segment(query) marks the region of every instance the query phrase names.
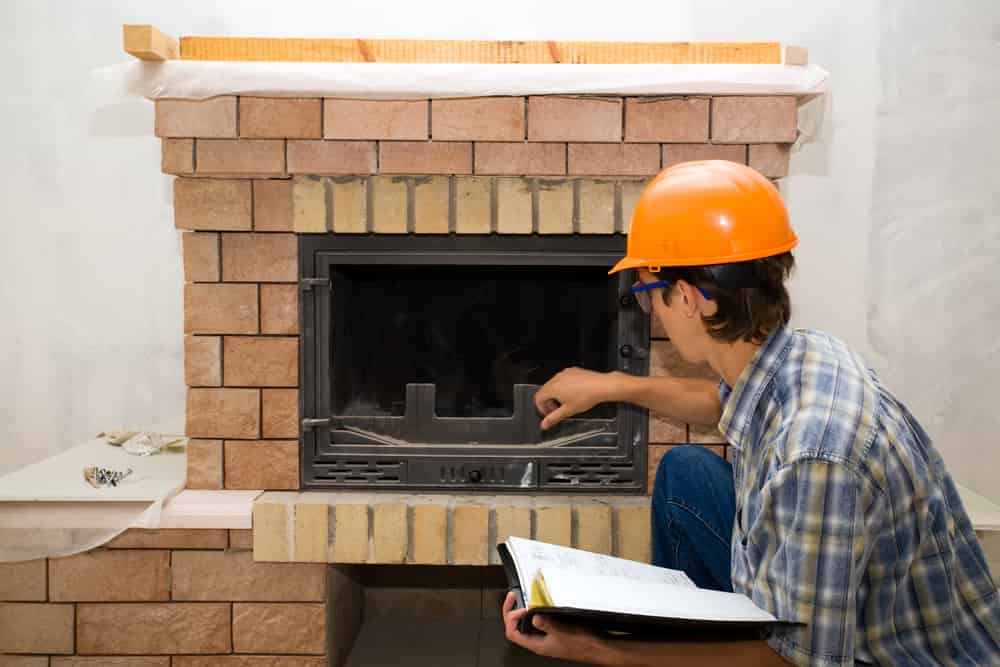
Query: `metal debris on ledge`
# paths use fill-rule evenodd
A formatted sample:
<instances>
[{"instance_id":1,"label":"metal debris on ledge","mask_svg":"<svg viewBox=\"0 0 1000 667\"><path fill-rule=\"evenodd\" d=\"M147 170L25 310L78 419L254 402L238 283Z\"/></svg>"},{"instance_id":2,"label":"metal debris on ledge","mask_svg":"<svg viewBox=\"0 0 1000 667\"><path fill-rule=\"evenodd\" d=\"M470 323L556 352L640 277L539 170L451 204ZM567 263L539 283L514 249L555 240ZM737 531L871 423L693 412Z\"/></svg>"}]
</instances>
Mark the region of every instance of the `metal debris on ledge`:
<instances>
[{"instance_id":1,"label":"metal debris on ledge","mask_svg":"<svg viewBox=\"0 0 1000 667\"><path fill-rule=\"evenodd\" d=\"M184 448L187 444L187 438L166 436L151 432L122 429L118 429L99 433L97 437L103 437L108 445L121 446L123 450L130 454L138 456L150 456L172 448Z\"/></svg>"},{"instance_id":2,"label":"metal debris on ledge","mask_svg":"<svg viewBox=\"0 0 1000 667\"><path fill-rule=\"evenodd\" d=\"M83 472L85 480L94 488L100 488L108 486L115 487L126 478L134 472L130 467L124 471L105 468L98 466L89 466L84 468Z\"/></svg>"}]
</instances>

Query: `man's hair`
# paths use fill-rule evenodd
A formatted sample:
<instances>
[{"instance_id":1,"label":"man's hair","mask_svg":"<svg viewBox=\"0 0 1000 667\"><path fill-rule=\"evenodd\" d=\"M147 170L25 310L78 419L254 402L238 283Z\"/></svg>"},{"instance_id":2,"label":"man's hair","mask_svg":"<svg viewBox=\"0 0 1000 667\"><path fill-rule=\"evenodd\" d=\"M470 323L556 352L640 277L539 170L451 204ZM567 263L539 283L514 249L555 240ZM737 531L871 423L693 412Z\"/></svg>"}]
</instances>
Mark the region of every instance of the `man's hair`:
<instances>
[{"instance_id":1,"label":"man's hair","mask_svg":"<svg viewBox=\"0 0 1000 667\"><path fill-rule=\"evenodd\" d=\"M657 274L659 278L675 283L681 279L707 292L717 304L716 314L702 318L711 337L729 342L742 341L761 343L776 329L787 324L791 315L791 305L785 282L794 267L794 258L790 252L737 264L693 267L665 267ZM671 288L662 291L664 301L669 304ZM755 285L751 287L735 287L722 285Z\"/></svg>"}]
</instances>

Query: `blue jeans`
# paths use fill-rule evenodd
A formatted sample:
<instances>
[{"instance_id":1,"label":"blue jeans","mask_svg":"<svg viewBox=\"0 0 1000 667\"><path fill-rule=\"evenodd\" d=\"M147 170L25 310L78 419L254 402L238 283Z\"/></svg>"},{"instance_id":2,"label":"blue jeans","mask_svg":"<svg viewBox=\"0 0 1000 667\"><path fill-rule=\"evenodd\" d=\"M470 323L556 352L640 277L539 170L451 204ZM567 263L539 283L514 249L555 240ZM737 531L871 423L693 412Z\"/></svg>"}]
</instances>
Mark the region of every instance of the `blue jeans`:
<instances>
[{"instance_id":1,"label":"blue jeans","mask_svg":"<svg viewBox=\"0 0 1000 667\"><path fill-rule=\"evenodd\" d=\"M662 459L657 470L652 500L652 548L654 565L684 571L698 587L732 592L731 573L731 538L735 512L735 493L731 464L706 448L694 445L673 447Z\"/></svg>"}]
</instances>

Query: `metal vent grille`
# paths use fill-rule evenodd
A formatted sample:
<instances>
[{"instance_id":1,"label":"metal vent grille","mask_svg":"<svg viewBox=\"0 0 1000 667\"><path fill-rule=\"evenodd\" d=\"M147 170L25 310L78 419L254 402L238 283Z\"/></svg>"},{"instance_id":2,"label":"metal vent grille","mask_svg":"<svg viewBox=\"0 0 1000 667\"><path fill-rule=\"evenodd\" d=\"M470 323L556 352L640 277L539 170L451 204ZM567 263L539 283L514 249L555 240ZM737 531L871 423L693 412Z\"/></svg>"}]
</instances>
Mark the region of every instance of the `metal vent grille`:
<instances>
[{"instance_id":1,"label":"metal vent grille","mask_svg":"<svg viewBox=\"0 0 1000 667\"><path fill-rule=\"evenodd\" d=\"M397 460L386 460L344 459L330 462L315 463L313 467L315 474L315 479L336 482L337 484L366 486L371 485L397 485L401 483L405 463Z\"/></svg>"},{"instance_id":2,"label":"metal vent grille","mask_svg":"<svg viewBox=\"0 0 1000 667\"><path fill-rule=\"evenodd\" d=\"M627 487L632 488L639 484L635 479L636 469L634 463L586 462L564 462L562 463L548 463L543 466L541 482L543 486L566 487Z\"/></svg>"}]
</instances>

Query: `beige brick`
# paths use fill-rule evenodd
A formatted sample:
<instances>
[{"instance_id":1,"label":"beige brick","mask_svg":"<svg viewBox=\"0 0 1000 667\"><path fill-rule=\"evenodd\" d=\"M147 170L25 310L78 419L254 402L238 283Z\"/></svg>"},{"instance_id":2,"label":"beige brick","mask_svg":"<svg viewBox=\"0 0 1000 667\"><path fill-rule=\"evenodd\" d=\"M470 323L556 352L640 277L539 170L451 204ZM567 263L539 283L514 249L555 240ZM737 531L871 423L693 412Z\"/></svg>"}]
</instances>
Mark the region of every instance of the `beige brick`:
<instances>
[{"instance_id":1,"label":"beige brick","mask_svg":"<svg viewBox=\"0 0 1000 667\"><path fill-rule=\"evenodd\" d=\"M443 504L426 504L415 504L412 509L413 515L412 560L414 564L441 565L447 563L447 507Z\"/></svg>"},{"instance_id":2,"label":"beige brick","mask_svg":"<svg viewBox=\"0 0 1000 667\"><path fill-rule=\"evenodd\" d=\"M341 563L366 563L369 559L369 509L367 504L338 504L334 509L333 562Z\"/></svg>"},{"instance_id":3,"label":"beige brick","mask_svg":"<svg viewBox=\"0 0 1000 667\"><path fill-rule=\"evenodd\" d=\"M664 98L626 98L625 107L625 142L652 142L695 143L709 141L709 110L710 102L708 98L689 97L665 99Z\"/></svg>"},{"instance_id":4,"label":"beige brick","mask_svg":"<svg viewBox=\"0 0 1000 667\"><path fill-rule=\"evenodd\" d=\"M298 389L262 389L262 434L264 438L297 438L299 434L298 395Z\"/></svg>"},{"instance_id":5,"label":"beige brick","mask_svg":"<svg viewBox=\"0 0 1000 667\"><path fill-rule=\"evenodd\" d=\"M150 549L221 549L226 547L227 543L226 529L133 529L126 531L106 545L110 548Z\"/></svg>"},{"instance_id":6,"label":"beige brick","mask_svg":"<svg viewBox=\"0 0 1000 667\"><path fill-rule=\"evenodd\" d=\"M253 180L253 227L256 232L294 232L293 217L292 181L288 179Z\"/></svg>"},{"instance_id":7,"label":"beige brick","mask_svg":"<svg viewBox=\"0 0 1000 667\"><path fill-rule=\"evenodd\" d=\"M298 286L294 284L261 284L260 289L261 333L266 334L298 334Z\"/></svg>"},{"instance_id":8,"label":"beige brick","mask_svg":"<svg viewBox=\"0 0 1000 667\"><path fill-rule=\"evenodd\" d=\"M432 100L431 105L431 134L434 140L518 141L525 138L525 102L523 97L487 97L483 98L449 99Z\"/></svg>"},{"instance_id":9,"label":"beige brick","mask_svg":"<svg viewBox=\"0 0 1000 667\"><path fill-rule=\"evenodd\" d=\"M236 180L181 178L175 178L174 183L173 194L175 225L177 229L198 230L250 230L252 225L251 208L251 185L250 181Z\"/></svg>"},{"instance_id":10,"label":"beige brick","mask_svg":"<svg viewBox=\"0 0 1000 667\"><path fill-rule=\"evenodd\" d=\"M223 375L226 387L294 387L298 385L298 337L237 337L227 336L224 340L224 364Z\"/></svg>"},{"instance_id":11,"label":"beige brick","mask_svg":"<svg viewBox=\"0 0 1000 667\"><path fill-rule=\"evenodd\" d=\"M630 227L631 218L637 202L646 186L647 181L630 180L620 181L620 191L621 195L620 199L621 211L619 219L621 223L620 233L627 233Z\"/></svg>"},{"instance_id":12,"label":"beige brick","mask_svg":"<svg viewBox=\"0 0 1000 667\"><path fill-rule=\"evenodd\" d=\"M268 139L204 139L197 142L195 146L197 173L203 175L275 175L280 176L286 174L285 155L285 141Z\"/></svg>"},{"instance_id":13,"label":"beige brick","mask_svg":"<svg viewBox=\"0 0 1000 667\"><path fill-rule=\"evenodd\" d=\"M296 503L294 507L294 535L293 554L296 561L302 563L326 563L329 538L329 505L325 503ZM325 572L325 567L321 567L318 571ZM285 598L269 598L279 600Z\"/></svg>"},{"instance_id":14,"label":"beige brick","mask_svg":"<svg viewBox=\"0 0 1000 667\"><path fill-rule=\"evenodd\" d=\"M533 230L532 197L530 180L521 178L498 178L496 182L497 192L496 198L497 214L497 232L503 234L531 234Z\"/></svg>"},{"instance_id":15,"label":"beige brick","mask_svg":"<svg viewBox=\"0 0 1000 667\"><path fill-rule=\"evenodd\" d=\"M184 337L185 349L185 381L188 387L207 386L221 386L222 371L221 360L221 337L215 336L194 336L188 335Z\"/></svg>"},{"instance_id":16,"label":"beige brick","mask_svg":"<svg viewBox=\"0 0 1000 667\"><path fill-rule=\"evenodd\" d=\"M667 341L654 341L651 345L649 376L666 376L696 378L700 378L718 382L719 378L707 364L693 364L684 360L675 346Z\"/></svg>"},{"instance_id":17,"label":"beige brick","mask_svg":"<svg viewBox=\"0 0 1000 667\"><path fill-rule=\"evenodd\" d=\"M489 541L488 537L489 511L488 506L469 505L455 505L453 512L453 563L460 565L487 565L489 556Z\"/></svg>"},{"instance_id":18,"label":"beige brick","mask_svg":"<svg viewBox=\"0 0 1000 667\"><path fill-rule=\"evenodd\" d=\"M491 230L491 209L492 183L491 179L474 177L454 177L456 232L460 234L489 234Z\"/></svg>"},{"instance_id":19,"label":"beige brick","mask_svg":"<svg viewBox=\"0 0 1000 667\"><path fill-rule=\"evenodd\" d=\"M223 444L221 440L206 440L192 439L188 441L187 452L187 474L186 489L210 489L217 490L223 488Z\"/></svg>"},{"instance_id":20,"label":"beige brick","mask_svg":"<svg viewBox=\"0 0 1000 667\"><path fill-rule=\"evenodd\" d=\"M13 655L4 655L0 654L0 667L49 667L49 657L45 656ZM57 665L61 667L72 667L73 663L57 662L63 659L54 656L52 665ZM169 660L169 658L164 659Z\"/></svg>"},{"instance_id":21,"label":"beige brick","mask_svg":"<svg viewBox=\"0 0 1000 667\"><path fill-rule=\"evenodd\" d=\"M676 444L688 442L687 426L685 423L679 422L651 413L649 417L649 442L660 444Z\"/></svg>"},{"instance_id":22,"label":"beige brick","mask_svg":"<svg viewBox=\"0 0 1000 667\"><path fill-rule=\"evenodd\" d=\"M480 174L513 175L563 175L567 173L566 154L566 143L516 142L477 142L475 148L475 173Z\"/></svg>"},{"instance_id":23,"label":"beige brick","mask_svg":"<svg viewBox=\"0 0 1000 667\"><path fill-rule=\"evenodd\" d=\"M587 551L609 555L612 553L612 526L611 507L605 504L587 503L576 506L577 530L577 548Z\"/></svg>"},{"instance_id":24,"label":"beige brick","mask_svg":"<svg viewBox=\"0 0 1000 667\"><path fill-rule=\"evenodd\" d=\"M615 185L614 181L584 179L579 181L579 234L613 234L615 230Z\"/></svg>"},{"instance_id":25,"label":"beige brick","mask_svg":"<svg viewBox=\"0 0 1000 667\"><path fill-rule=\"evenodd\" d=\"M224 444L224 473L225 489L295 490L299 488L299 444L297 440L241 441L227 440Z\"/></svg>"},{"instance_id":26,"label":"beige brick","mask_svg":"<svg viewBox=\"0 0 1000 667\"><path fill-rule=\"evenodd\" d=\"M201 654L227 653L231 651L230 604L220 603L133 603L129 604L77 604L77 653L86 655Z\"/></svg>"},{"instance_id":27,"label":"beige brick","mask_svg":"<svg viewBox=\"0 0 1000 667\"><path fill-rule=\"evenodd\" d=\"M340 175L351 174L368 174L377 172L376 141L330 141L318 140L308 141L288 141L288 172L295 174Z\"/></svg>"},{"instance_id":28,"label":"beige brick","mask_svg":"<svg viewBox=\"0 0 1000 667\"><path fill-rule=\"evenodd\" d=\"M327 219L327 209L324 179L312 176L298 176L292 179L293 225L295 233L324 233L328 232Z\"/></svg>"},{"instance_id":29,"label":"beige brick","mask_svg":"<svg viewBox=\"0 0 1000 667\"><path fill-rule=\"evenodd\" d=\"M198 438L254 438L259 437L260 422L259 418L260 406L260 395L257 389L217 388L190 388L187 393L186 416L186 436Z\"/></svg>"},{"instance_id":30,"label":"beige brick","mask_svg":"<svg viewBox=\"0 0 1000 667\"><path fill-rule=\"evenodd\" d=\"M250 551L180 551L173 554L171 565L173 599L183 601L253 601L298 602L324 601L326 597L326 565L306 563L277 563L255 562Z\"/></svg>"},{"instance_id":31,"label":"beige brick","mask_svg":"<svg viewBox=\"0 0 1000 667\"><path fill-rule=\"evenodd\" d=\"M653 494L657 470L663 457L674 445L657 445L649 444L647 450L647 466L648 470L647 485L647 495Z\"/></svg>"},{"instance_id":32,"label":"beige brick","mask_svg":"<svg viewBox=\"0 0 1000 667\"><path fill-rule=\"evenodd\" d=\"M143 602L164 601L170 599L170 553L165 550L142 550L101 549L77 555L49 560L49 599L56 602L84 601L105 602Z\"/></svg>"},{"instance_id":33,"label":"beige brick","mask_svg":"<svg viewBox=\"0 0 1000 667\"><path fill-rule=\"evenodd\" d=\"M407 180L401 177L385 176L376 176L369 179L369 186L372 190L372 232L381 233L402 234L407 232Z\"/></svg>"},{"instance_id":34,"label":"beige brick","mask_svg":"<svg viewBox=\"0 0 1000 667\"><path fill-rule=\"evenodd\" d=\"M449 230L450 194L448 177L440 176L436 177L414 177L414 229L415 233L447 234Z\"/></svg>"},{"instance_id":35,"label":"beige brick","mask_svg":"<svg viewBox=\"0 0 1000 667\"><path fill-rule=\"evenodd\" d=\"M219 282L220 274L219 233L188 232L182 234L184 278L188 282Z\"/></svg>"},{"instance_id":36,"label":"beige brick","mask_svg":"<svg viewBox=\"0 0 1000 667\"><path fill-rule=\"evenodd\" d=\"M332 221L333 231L337 233L367 233L367 179L362 177L342 177L328 179L326 187L332 189L333 200Z\"/></svg>"},{"instance_id":37,"label":"beige brick","mask_svg":"<svg viewBox=\"0 0 1000 667\"><path fill-rule=\"evenodd\" d=\"M689 424L689 435L688 442L698 444L704 444L709 445L713 444L724 445L728 442L716 426L705 426L694 424Z\"/></svg>"},{"instance_id":38,"label":"beige brick","mask_svg":"<svg viewBox=\"0 0 1000 667\"><path fill-rule=\"evenodd\" d=\"M326 605L321 603L235 603L233 607L233 648L236 653L324 654L326 646Z\"/></svg>"},{"instance_id":39,"label":"beige brick","mask_svg":"<svg viewBox=\"0 0 1000 667\"><path fill-rule=\"evenodd\" d=\"M253 529L229 529L229 549L234 550L240 550L251 551L253 548Z\"/></svg>"},{"instance_id":40,"label":"beige brick","mask_svg":"<svg viewBox=\"0 0 1000 667\"><path fill-rule=\"evenodd\" d=\"M190 334L209 334L218 333L241 334L254 334L258 332L258 285L206 284L186 284L184 290L184 332Z\"/></svg>"},{"instance_id":41,"label":"beige brick","mask_svg":"<svg viewBox=\"0 0 1000 667\"><path fill-rule=\"evenodd\" d=\"M224 96L201 101L187 100L158 100L155 104L155 136L160 137L182 137L233 138L237 136L237 125L236 98L232 96Z\"/></svg>"},{"instance_id":42,"label":"beige brick","mask_svg":"<svg viewBox=\"0 0 1000 667\"><path fill-rule=\"evenodd\" d=\"M784 65L794 65L803 66L808 64L808 49L804 47L798 46L786 45L784 48Z\"/></svg>"},{"instance_id":43,"label":"beige brick","mask_svg":"<svg viewBox=\"0 0 1000 667\"><path fill-rule=\"evenodd\" d=\"M327 99L324 102L324 136L328 139L416 140L428 139L428 100L401 101Z\"/></svg>"},{"instance_id":44,"label":"beige brick","mask_svg":"<svg viewBox=\"0 0 1000 667\"><path fill-rule=\"evenodd\" d=\"M656 144L632 144L570 143L568 147L568 173L572 175L597 175L652 176L660 170L660 147Z\"/></svg>"},{"instance_id":45,"label":"beige brick","mask_svg":"<svg viewBox=\"0 0 1000 667\"><path fill-rule=\"evenodd\" d=\"M181 174L188 175L194 173L194 139L163 139L161 143L161 171L166 174Z\"/></svg>"},{"instance_id":46,"label":"beige brick","mask_svg":"<svg viewBox=\"0 0 1000 667\"><path fill-rule=\"evenodd\" d=\"M373 509L373 526L374 550L372 562L377 563L403 563L406 559L408 543L407 518L407 507L405 503L376 503Z\"/></svg>"},{"instance_id":47,"label":"beige brick","mask_svg":"<svg viewBox=\"0 0 1000 667\"><path fill-rule=\"evenodd\" d=\"M321 99L299 98L275 98L241 97L239 101L239 133L241 137L252 138L284 138L297 139L320 138L322 134L322 103Z\"/></svg>"},{"instance_id":48,"label":"beige brick","mask_svg":"<svg viewBox=\"0 0 1000 667\"><path fill-rule=\"evenodd\" d=\"M618 532L617 539L618 557L645 563L651 562L651 539L650 508L646 506L638 506L634 507L620 507L616 509L617 527Z\"/></svg>"},{"instance_id":49,"label":"beige brick","mask_svg":"<svg viewBox=\"0 0 1000 667\"><path fill-rule=\"evenodd\" d=\"M755 144L749 146L748 155L748 164L767 178L782 178L788 175L791 144Z\"/></svg>"},{"instance_id":50,"label":"beige brick","mask_svg":"<svg viewBox=\"0 0 1000 667\"><path fill-rule=\"evenodd\" d=\"M290 507L283 503L258 501L253 504L252 516L252 556L254 561L265 561L286 562L290 560L289 538L288 534L289 524L288 516Z\"/></svg>"},{"instance_id":51,"label":"beige brick","mask_svg":"<svg viewBox=\"0 0 1000 667\"><path fill-rule=\"evenodd\" d=\"M534 96L528 98L528 137L530 141L575 141L618 142L622 141L622 98L594 98L551 96Z\"/></svg>"},{"instance_id":52,"label":"beige brick","mask_svg":"<svg viewBox=\"0 0 1000 667\"><path fill-rule=\"evenodd\" d=\"M472 144L468 142L420 142L388 141L379 143L379 171L388 174L472 174Z\"/></svg>"},{"instance_id":53,"label":"beige brick","mask_svg":"<svg viewBox=\"0 0 1000 667\"><path fill-rule=\"evenodd\" d=\"M330 663L327 657L258 656L251 656L231 655L227 656L195 657L191 656L176 656L172 658L172 667L327 667L331 664L342 664L340 663Z\"/></svg>"},{"instance_id":54,"label":"beige brick","mask_svg":"<svg viewBox=\"0 0 1000 667\"><path fill-rule=\"evenodd\" d=\"M522 537L528 539L532 539L531 528L531 521L532 509L527 506L515 506L498 505L494 508L496 531L496 545L505 542L510 536ZM490 549L490 564L499 564L499 556L494 547Z\"/></svg>"},{"instance_id":55,"label":"beige brick","mask_svg":"<svg viewBox=\"0 0 1000 667\"><path fill-rule=\"evenodd\" d=\"M46 601L46 563L45 559L30 561L0 563L0 601L18 602L23 601Z\"/></svg>"},{"instance_id":56,"label":"beige brick","mask_svg":"<svg viewBox=\"0 0 1000 667\"><path fill-rule=\"evenodd\" d=\"M795 141L797 134L797 99L793 96L760 97L746 96L712 98L712 141L718 143L790 143Z\"/></svg>"},{"instance_id":57,"label":"beige brick","mask_svg":"<svg viewBox=\"0 0 1000 667\"><path fill-rule=\"evenodd\" d=\"M294 234L264 233L224 233L221 240L222 264L222 277L224 282L295 282L298 276L297 247Z\"/></svg>"},{"instance_id":58,"label":"beige brick","mask_svg":"<svg viewBox=\"0 0 1000 667\"><path fill-rule=\"evenodd\" d=\"M573 234L573 180L557 180L537 179L538 195L538 234Z\"/></svg>"},{"instance_id":59,"label":"beige brick","mask_svg":"<svg viewBox=\"0 0 1000 667\"><path fill-rule=\"evenodd\" d=\"M7 653L50 654L71 654L74 649L74 605L69 604L13 603L0 603L0 655Z\"/></svg>"},{"instance_id":60,"label":"beige brick","mask_svg":"<svg viewBox=\"0 0 1000 667\"><path fill-rule=\"evenodd\" d=\"M170 656L150 656L142 657L138 656L120 657L111 657L107 656L91 657L71 656L73 657L56 657L52 659L51 667L170 667ZM0 659L0 667L4 664Z\"/></svg>"},{"instance_id":61,"label":"beige brick","mask_svg":"<svg viewBox=\"0 0 1000 667\"><path fill-rule=\"evenodd\" d=\"M569 503L551 505L539 504L536 509L536 539L540 541L570 547L572 546L572 523L571 508Z\"/></svg>"},{"instance_id":62,"label":"beige brick","mask_svg":"<svg viewBox=\"0 0 1000 667\"><path fill-rule=\"evenodd\" d=\"M710 144L663 144L662 149L662 164L664 168L683 162L699 160L725 160L745 164L747 147L741 144L730 145Z\"/></svg>"}]
</instances>

